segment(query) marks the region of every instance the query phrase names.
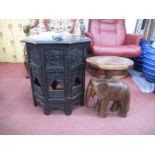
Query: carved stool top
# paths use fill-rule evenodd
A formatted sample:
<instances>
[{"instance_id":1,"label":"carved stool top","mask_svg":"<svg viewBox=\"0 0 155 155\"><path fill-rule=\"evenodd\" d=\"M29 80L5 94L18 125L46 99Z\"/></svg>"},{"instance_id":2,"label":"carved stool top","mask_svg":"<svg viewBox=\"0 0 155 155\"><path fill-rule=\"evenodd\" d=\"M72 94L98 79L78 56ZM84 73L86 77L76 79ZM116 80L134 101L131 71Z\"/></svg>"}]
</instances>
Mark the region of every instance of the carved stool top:
<instances>
[{"instance_id":1,"label":"carved stool top","mask_svg":"<svg viewBox=\"0 0 155 155\"><path fill-rule=\"evenodd\" d=\"M100 69L111 70L123 70L128 69L128 68L133 66L134 62L131 60L130 59L116 56L96 56L88 58L87 59L87 63L88 63L97 67L102 68Z\"/></svg>"},{"instance_id":2,"label":"carved stool top","mask_svg":"<svg viewBox=\"0 0 155 155\"><path fill-rule=\"evenodd\" d=\"M134 64L135 63L131 60L130 59L116 56L96 56L88 58L87 59L86 61L88 66L97 70L99 70L103 72L108 71L109 74L109 71L127 71L127 70L132 68ZM106 72L105 74L107 74Z\"/></svg>"}]
</instances>

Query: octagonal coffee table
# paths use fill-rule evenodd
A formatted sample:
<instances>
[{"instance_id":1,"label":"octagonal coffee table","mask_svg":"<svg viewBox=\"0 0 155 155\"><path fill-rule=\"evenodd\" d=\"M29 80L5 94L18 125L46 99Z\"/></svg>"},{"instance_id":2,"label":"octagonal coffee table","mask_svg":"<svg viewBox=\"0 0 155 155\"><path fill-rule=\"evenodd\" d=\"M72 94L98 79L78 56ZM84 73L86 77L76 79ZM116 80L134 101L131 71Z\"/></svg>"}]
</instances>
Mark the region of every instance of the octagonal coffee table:
<instances>
[{"instance_id":1,"label":"octagonal coffee table","mask_svg":"<svg viewBox=\"0 0 155 155\"><path fill-rule=\"evenodd\" d=\"M91 57L87 58L86 63L87 61L87 69L89 73L95 76L101 76L106 75L104 76L109 77L113 76L119 78L123 78L127 76L128 76L128 70L133 68L134 62L131 60L130 59L116 56L93 56L95 57Z\"/></svg>"}]
</instances>

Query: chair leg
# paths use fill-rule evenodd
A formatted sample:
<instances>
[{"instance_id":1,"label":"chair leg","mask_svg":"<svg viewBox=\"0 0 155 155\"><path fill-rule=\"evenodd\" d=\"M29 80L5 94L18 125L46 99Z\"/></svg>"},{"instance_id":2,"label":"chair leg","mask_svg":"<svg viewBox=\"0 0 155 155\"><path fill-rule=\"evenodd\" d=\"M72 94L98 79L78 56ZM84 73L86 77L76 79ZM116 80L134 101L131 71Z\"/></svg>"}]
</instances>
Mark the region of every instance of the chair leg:
<instances>
[{"instance_id":1,"label":"chair leg","mask_svg":"<svg viewBox=\"0 0 155 155\"><path fill-rule=\"evenodd\" d=\"M26 77L28 80L29 76L29 69L27 59L27 54L26 45L24 48L24 64L26 72Z\"/></svg>"},{"instance_id":2,"label":"chair leg","mask_svg":"<svg viewBox=\"0 0 155 155\"><path fill-rule=\"evenodd\" d=\"M26 78L29 79L29 72L28 63L26 62L24 62L24 64L26 72Z\"/></svg>"}]
</instances>

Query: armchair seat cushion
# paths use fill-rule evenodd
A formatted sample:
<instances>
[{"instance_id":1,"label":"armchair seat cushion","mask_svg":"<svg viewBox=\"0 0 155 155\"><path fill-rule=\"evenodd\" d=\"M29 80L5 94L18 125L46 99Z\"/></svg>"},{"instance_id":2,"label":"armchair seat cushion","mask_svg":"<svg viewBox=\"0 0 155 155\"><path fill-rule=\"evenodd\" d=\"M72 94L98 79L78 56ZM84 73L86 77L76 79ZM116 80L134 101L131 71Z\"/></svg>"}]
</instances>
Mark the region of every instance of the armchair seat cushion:
<instances>
[{"instance_id":1,"label":"armchair seat cushion","mask_svg":"<svg viewBox=\"0 0 155 155\"><path fill-rule=\"evenodd\" d=\"M103 46L95 45L92 47L92 51L93 51L95 55L102 56L118 56L130 58L135 57L140 55L141 51L140 46L138 45L128 45L112 46Z\"/></svg>"}]
</instances>

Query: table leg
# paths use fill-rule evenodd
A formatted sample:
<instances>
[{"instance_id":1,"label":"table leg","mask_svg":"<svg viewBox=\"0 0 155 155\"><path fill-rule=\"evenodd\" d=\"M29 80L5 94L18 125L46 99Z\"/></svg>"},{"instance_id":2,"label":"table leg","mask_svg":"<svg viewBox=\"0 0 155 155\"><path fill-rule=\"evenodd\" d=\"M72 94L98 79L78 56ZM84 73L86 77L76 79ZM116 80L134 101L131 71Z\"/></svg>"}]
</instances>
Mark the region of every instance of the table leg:
<instances>
[{"instance_id":1,"label":"table leg","mask_svg":"<svg viewBox=\"0 0 155 155\"><path fill-rule=\"evenodd\" d=\"M110 109L113 113L114 112L117 111L119 106L118 107L118 102L116 101L114 101ZM105 79L109 79L112 78L112 71L110 70L105 70Z\"/></svg>"}]
</instances>

